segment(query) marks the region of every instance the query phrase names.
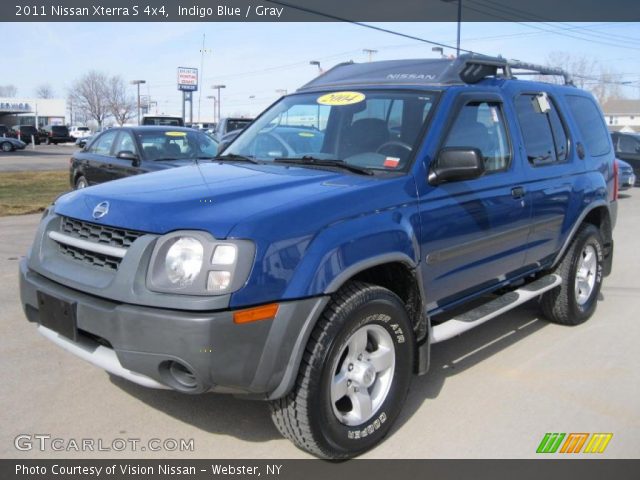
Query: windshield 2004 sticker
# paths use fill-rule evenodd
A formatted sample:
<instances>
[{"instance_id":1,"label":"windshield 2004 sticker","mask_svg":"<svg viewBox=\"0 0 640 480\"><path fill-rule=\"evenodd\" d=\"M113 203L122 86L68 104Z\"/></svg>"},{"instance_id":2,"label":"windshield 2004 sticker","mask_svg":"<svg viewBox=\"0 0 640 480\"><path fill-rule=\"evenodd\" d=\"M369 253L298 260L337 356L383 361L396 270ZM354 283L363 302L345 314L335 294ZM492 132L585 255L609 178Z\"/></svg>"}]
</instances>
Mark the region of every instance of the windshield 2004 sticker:
<instances>
[{"instance_id":1,"label":"windshield 2004 sticker","mask_svg":"<svg viewBox=\"0 0 640 480\"><path fill-rule=\"evenodd\" d=\"M317 99L317 103L322 105L337 106L341 106L354 104L359 103L365 100L365 95L359 92L345 91L339 92L334 92L326 94L321 96Z\"/></svg>"}]
</instances>

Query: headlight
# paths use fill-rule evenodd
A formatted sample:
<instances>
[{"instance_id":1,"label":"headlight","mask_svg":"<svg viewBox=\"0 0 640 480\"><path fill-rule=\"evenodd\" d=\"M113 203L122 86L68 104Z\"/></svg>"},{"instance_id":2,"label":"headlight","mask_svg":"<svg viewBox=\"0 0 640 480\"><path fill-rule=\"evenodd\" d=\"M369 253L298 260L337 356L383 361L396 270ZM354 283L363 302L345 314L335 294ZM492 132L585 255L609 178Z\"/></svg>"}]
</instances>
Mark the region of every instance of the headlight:
<instances>
[{"instance_id":1,"label":"headlight","mask_svg":"<svg viewBox=\"0 0 640 480\"><path fill-rule=\"evenodd\" d=\"M207 233L200 231L184 231L170 233L159 238L153 250L147 275L147 287L153 291L167 293L176 293L192 295L219 295L233 292L242 287L247 280L253 264L255 253L255 245L249 240L217 240Z\"/></svg>"},{"instance_id":2,"label":"headlight","mask_svg":"<svg viewBox=\"0 0 640 480\"><path fill-rule=\"evenodd\" d=\"M204 251L202 243L193 237L180 237L168 250L165 260L165 267L168 280L173 284L176 284L182 287L193 284L195 279L202 269L202 263Z\"/></svg>"}]
</instances>

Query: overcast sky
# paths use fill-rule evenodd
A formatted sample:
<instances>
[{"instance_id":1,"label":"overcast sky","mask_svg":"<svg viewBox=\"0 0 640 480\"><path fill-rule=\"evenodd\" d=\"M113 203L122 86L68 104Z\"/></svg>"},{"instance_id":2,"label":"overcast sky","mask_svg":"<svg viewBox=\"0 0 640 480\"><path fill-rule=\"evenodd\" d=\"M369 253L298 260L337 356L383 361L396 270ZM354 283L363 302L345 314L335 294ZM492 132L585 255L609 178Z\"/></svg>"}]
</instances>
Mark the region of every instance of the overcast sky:
<instances>
[{"instance_id":1,"label":"overcast sky","mask_svg":"<svg viewBox=\"0 0 640 480\"><path fill-rule=\"evenodd\" d=\"M176 67L181 66L200 68L203 33L205 40L204 70L200 80L201 96L200 108L202 120L212 117L213 103L205 97L212 94L211 85L219 83L228 85L222 93L222 114L254 115L279 97L276 90L285 89L291 92L317 74L317 68L308 64L312 60L319 60L324 69L343 61L368 61L363 49L376 49L375 60L402 58L432 58L437 56L430 45L346 23L88 23L0 23L5 48L2 55L3 63L0 85L15 84L20 97L32 97L38 84L49 83L58 97L63 97L76 79L90 69L121 75L125 80L142 79L147 81L140 92L158 101L159 113L180 114L180 94L176 88ZM594 58L617 73L620 80L634 82L634 87L623 87L623 94L640 99L640 24L636 23L546 23L462 23L462 47L483 53L544 64L548 54L553 51L563 51ZM395 23L377 25L434 41L455 45L456 23ZM194 96L194 121L198 119L198 92Z\"/></svg>"}]
</instances>

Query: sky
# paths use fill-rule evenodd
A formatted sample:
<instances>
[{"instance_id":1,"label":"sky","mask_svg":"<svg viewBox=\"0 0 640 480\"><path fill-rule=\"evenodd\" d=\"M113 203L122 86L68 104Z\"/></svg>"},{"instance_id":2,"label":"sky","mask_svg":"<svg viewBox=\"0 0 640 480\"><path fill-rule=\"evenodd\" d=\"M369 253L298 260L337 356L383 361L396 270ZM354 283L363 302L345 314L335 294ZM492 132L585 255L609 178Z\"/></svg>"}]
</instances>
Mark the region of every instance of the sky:
<instances>
[{"instance_id":1,"label":"sky","mask_svg":"<svg viewBox=\"0 0 640 480\"><path fill-rule=\"evenodd\" d=\"M4 66L0 78L0 85L16 84L19 97L34 97L37 86L46 83L51 85L57 97L64 97L77 79L91 69L122 76L125 80L145 79L140 93L158 101L158 113L181 114L181 95L176 86L177 66L201 68L200 89L194 95L194 121L211 121L213 116L212 85L222 83L222 115L256 115L280 96L279 90L293 91L317 75L317 67L308 63L313 60L320 61L323 70L343 61L365 62L370 58L362 49L374 49L373 60L408 58L435 58L440 54L432 51L431 45L347 23L324 22L314 23L0 23L5 48L3 52ZM550 52L563 52L595 59L615 73L618 81L633 83L622 88L622 93L629 98L640 98L640 23L565 23L503 22L499 23L462 23L461 47L478 52L536 63L545 63ZM456 41L456 23L377 23L373 25L453 46ZM204 36L205 53L201 54ZM447 55L456 52L445 49Z\"/></svg>"}]
</instances>

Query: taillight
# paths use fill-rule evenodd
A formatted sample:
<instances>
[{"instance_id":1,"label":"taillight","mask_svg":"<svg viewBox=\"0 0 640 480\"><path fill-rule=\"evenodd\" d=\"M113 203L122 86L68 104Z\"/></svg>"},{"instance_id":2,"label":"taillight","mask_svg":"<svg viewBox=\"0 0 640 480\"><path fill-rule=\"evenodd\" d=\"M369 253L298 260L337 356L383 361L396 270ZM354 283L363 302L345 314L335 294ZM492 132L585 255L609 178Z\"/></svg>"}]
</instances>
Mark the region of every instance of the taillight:
<instances>
[{"instance_id":1,"label":"taillight","mask_svg":"<svg viewBox=\"0 0 640 480\"><path fill-rule=\"evenodd\" d=\"M615 201L618 199L618 179L619 171L618 162L614 160L613 173L613 179L614 183L613 192L613 196L612 200Z\"/></svg>"}]
</instances>

